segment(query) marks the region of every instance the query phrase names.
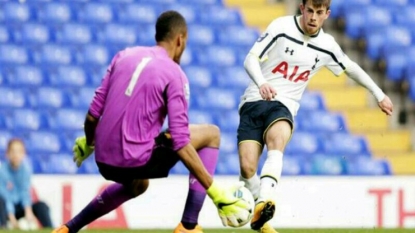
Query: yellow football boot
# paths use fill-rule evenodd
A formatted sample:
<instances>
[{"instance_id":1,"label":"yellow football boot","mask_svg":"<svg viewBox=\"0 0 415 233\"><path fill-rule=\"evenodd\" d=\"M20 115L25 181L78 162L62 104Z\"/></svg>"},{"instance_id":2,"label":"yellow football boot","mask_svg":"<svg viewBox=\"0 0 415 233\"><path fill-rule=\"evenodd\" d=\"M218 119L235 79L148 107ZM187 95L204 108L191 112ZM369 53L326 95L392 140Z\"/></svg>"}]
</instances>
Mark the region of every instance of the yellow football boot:
<instances>
[{"instance_id":1,"label":"yellow football boot","mask_svg":"<svg viewBox=\"0 0 415 233\"><path fill-rule=\"evenodd\" d=\"M189 230L183 227L182 223L178 223L180 224L175 228L174 233L203 233L203 232L202 228L198 225L196 225L195 229Z\"/></svg>"},{"instance_id":2,"label":"yellow football boot","mask_svg":"<svg viewBox=\"0 0 415 233\"><path fill-rule=\"evenodd\" d=\"M69 233L69 228L65 225L61 225L61 226L53 230L52 233Z\"/></svg>"},{"instance_id":3,"label":"yellow football boot","mask_svg":"<svg viewBox=\"0 0 415 233\"><path fill-rule=\"evenodd\" d=\"M265 223L259 232L262 233L278 233L269 223Z\"/></svg>"},{"instance_id":4,"label":"yellow football boot","mask_svg":"<svg viewBox=\"0 0 415 233\"><path fill-rule=\"evenodd\" d=\"M275 204L272 200L268 200L266 201L257 203L254 210L254 214L251 221L251 229L258 231L263 227L265 223L273 218L275 211Z\"/></svg>"}]
</instances>

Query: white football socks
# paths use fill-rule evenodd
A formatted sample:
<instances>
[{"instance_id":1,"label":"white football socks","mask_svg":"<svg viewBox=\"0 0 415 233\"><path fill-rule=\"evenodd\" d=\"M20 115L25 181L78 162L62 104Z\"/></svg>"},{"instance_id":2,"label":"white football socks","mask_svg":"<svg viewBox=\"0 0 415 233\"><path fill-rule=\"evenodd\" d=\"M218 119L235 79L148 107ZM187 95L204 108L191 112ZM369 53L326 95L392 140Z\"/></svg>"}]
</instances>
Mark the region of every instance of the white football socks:
<instances>
[{"instance_id":1,"label":"white football socks","mask_svg":"<svg viewBox=\"0 0 415 233\"><path fill-rule=\"evenodd\" d=\"M255 200L257 200L259 196L260 186L260 181L259 176L255 173L252 177L247 179L247 178L242 177L242 175L240 175L239 180L244 182L245 183L245 187L249 190L250 190Z\"/></svg>"},{"instance_id":2,"label":"white football socks","mask_svg":"<svg viewBox=\"0 0 415 233\"><path fill-rule=\"evenodd\" d=\"M268 200L275 200L276 197L277 183L280 179L282 171L283 159L283 153L277 149L268 151L266 160L263 166L261 171L260 188L258 202Z\"/></svg>"}]
</instances>

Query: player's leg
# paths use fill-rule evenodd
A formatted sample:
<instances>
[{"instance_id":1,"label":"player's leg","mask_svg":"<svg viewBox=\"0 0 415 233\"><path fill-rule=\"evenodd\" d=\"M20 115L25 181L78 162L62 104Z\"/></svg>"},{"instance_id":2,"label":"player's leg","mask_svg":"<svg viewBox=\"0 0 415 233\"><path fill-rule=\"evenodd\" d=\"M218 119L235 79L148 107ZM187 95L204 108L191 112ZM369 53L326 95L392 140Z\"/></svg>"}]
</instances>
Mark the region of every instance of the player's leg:
<instances>
[{"instance_id":1,"label":"player's leg","mask_svg":"<svg viewBox=\"0 0 415 233\"><path fill-rule=\"evenodd\" d=\"M267 126L264 132L264 139L268 150L266 159L261 171L260 189L259 198L255 210L254 216L251 222L251 228L257 230L261 229L264 232L275 232L266 222L273 218L275 211L275 200L277 184L280 179L282 171L283 153L286 145L290 139L292 132L293 119L290 112L285 106L278 102L271 102L266 113L265 125Z\"/></svg>"},{"instance_id":2,"label":"player's leg","mask_svg":"<svg viewBox=\"0 0 415 233\"><path fill-rule=\"evenodd\" d=\"M240 175L239 179L245 183L245 187L250 190L255 200L257 200L259 196L260 184L260 180L257 174L258 163L262 150L262 146L259 142L255 141L246 140L240 142L238 146L240 166Z\"/></svg>"},{"instance_id":3,"label":"player's leg","mask_svg":"<svg viewBox=\"0 0 415 233\"><path fill-rule=\"evenodd\" d=\"M6 228L7 226L8 217L7 215L6 204L4 199L0 194L0 229Z\"/></svg>"},{"instance_id":4,"label":"player's leg","mask_svg":"<svg viewBox=\"0 0 415 233\"><path fill-rule=\"evenodd\" d=\"M208 172L212 175L214 174L219 154L220 138L220 131L217 126L208 124L202 124L198 125L190 125L190 137L192 146L197 150L201 160ZM191 173L189 176L189 189L181 221L174 231L179 233L188 232L202 232L201 228L197 225L199 214L202 208L206 195L206 191Z\"/></svg>"},{"instance_id":5,"label":"player's leg","mask_svg":"<svg viewBox=\"0 0 415 233\"><path fill-rule=\"evenodd\" d=\"M22 203L19 203L14 205L15 211L15 215L14 213L16 220L18 220L24 217L25 215L25 211L23 206Z\"/></svg>"},{"instance_id":6,"label":"player's leg","mask_svg":"<svg viewBox=\"0 0 415 233\"><path fill-rule=\"evenodd\" d=\"M264 123L262 115L266 104L262 101L257 102L248 102L243 105L240 110L240 122L237 130L238 148L240 167L240 177L239 179L245 183L245 187L249 189L256 200L259 195L260 181L257 172L259 158L262 152L263 146L263 133Z\"/></svg>"},{"instance_id":7,"label":"player's leg","mask_svg":"<svg viewBox=\"0 0 415 233\"><path fill-rule=\"evenodd\" d=\"M283 153L285 147L291 136L291 125L289 121L285 120L279 120L269 126L269 128L265 133L265 139L268 150L266 159L261 171L260 187L259 196L254 212L253 218L251 221L251 228L255 230L259 230L263 233L274 233L276 232L269 224L265 223L273 218L275 211L275 201L277 185L280 179L282 171Z\"/></svg>"},{"instance_id":8,"label":"player's leg","mask_svg":"<svg viewBox=\"0 0 415 233\"><path fill-rule=\"evenodd\" d=\"M282 171L283 161L283 153L286 146L291 137L292 131L292 123L287 120L279 120L269 126L271 127L265 132L265 140L268 150L266 159L261 171L261 186L259 200L264 200L271 199L275 198L277 185L280 179Z\"/></svg>"},{"instance_id":9,"label":"player's leg","mask_svg":"<svg viewBox=\"0 0 415 233\"><path fill-rule=\"evenodd\" d=\"M33 202L32 207L33 213L37 219L40 223L43 228L53 228L52 223L50 215L50 211L49 207L46 203L41 201L38 201L34 203Z\"/></svg>"},{"instance_id":10,"label":"player's leg","mask_svg":"<svg viewBox=\"0 0 415 233\"><path fill-rule=\"evenodd\" d=\"M102 193L97 196L77 215L64 225L54 230L53 232L60 233L73 233L77 232L85 226L102 216L112 211L125 202L140 195L146 191L149 185L149 179L137 179L130 182L124 184L118 183L114 183L108 186Z\"/></svg>"},{"instance_id":11,"label":"player's leg","mask_svg":"<svg viewBox=\"0 0 415 233\"><path fill-rule=\"evenodd\" d=\"M238 139L241 174L240 175L240 180L245 182L245 186L250 190L257 202L254 212L254 215L251 221L251 228L265 233L275 233L275 231L272 227L264 223L273 217L275 209L274 203L258 202L260 191L260 180L257 174L258 165L258 161L263 149L264 141L264 128L268 125L266 119L268 119L268 111L273 102L261 101L255 102L245 103L240 110L240 123L238 129Z\"/></svg>"}]
</instances>

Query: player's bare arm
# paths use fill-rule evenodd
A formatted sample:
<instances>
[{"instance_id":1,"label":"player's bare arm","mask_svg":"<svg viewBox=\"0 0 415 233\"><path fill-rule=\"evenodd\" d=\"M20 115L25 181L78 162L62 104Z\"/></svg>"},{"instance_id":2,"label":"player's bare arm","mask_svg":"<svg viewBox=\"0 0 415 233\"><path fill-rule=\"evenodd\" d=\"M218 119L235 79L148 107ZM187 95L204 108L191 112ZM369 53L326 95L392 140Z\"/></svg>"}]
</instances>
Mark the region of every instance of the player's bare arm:
<instances>
[{"instance_id":1,"label":"player's bare arm","mask_svg":"<svg viewBox=\"0 0 415 233\"><path fill-rule=\"evenodd\" d=\"M207 189L211 186L213 181L212 178L203 165L194 147L189 143L177 152L181 160L191 173L192 173L205 189Z\"/></svg>"},{"instance_id":2,"label":"player's bare arm","mask_svg":"<svg viewBox=\"0 0 415 233\"><path fill-rule=\"evenodd\" d=\"M88 112L86 115L84 123L84 130L85 136L76 138L75 143L73 147L73 160L79 168L83 161L91 155L95 149L95 133L99 120L99 116L101 116L107 93L108 81L108 76L109 74L108 71L101 86L97 89L96 94L93 99L92 103Z\"/></svg>"},{"instance_id":3,"label":"player's bare arm","mask_svg":"<svg viewBox=\"0 0 415 233\"><path fill-rule=\"evenodd\" d=\"M186 148L182 148L183 153L179 153L179 157L186 157L193 156L188 154L194 153L194 150L199 150L206 147L215 148L219 148L220 144L220 130L217 126L209 124L189 124L190 136L190 145L195 149L191 149L191 147ZM212 178L207 177L200 172L196 171L190 171L194 173L201 173L202 179L207 180L211 180ZM208 187L202 184L206 182L200 182L205 189ZM201 160L199 154L197 160ZM202 167L207 170L205 166ZM207 181L208 184L212 182ZM197 162L196 160L192 162Z\"/></svg>"},{"instance_id":4,"label":"player's bare arm","mask_svg":"<svg viewBox=\"0 0 415 233\"><path fill-rule=\"evenodd\" d=\"M191 143L190 132L188 120L187 92L185 91L187 84L182 81L182 77L178 77L177 80L172 81L166 88L165 91L167 98L167 109L169 133L171 138L174 150L176 150L180 159L206 190L212 185L212 178L204 166L195 148ZM178 71L178 75L184 75L179 69Z\"/></svg>"},{"instance_id":5,"label":"player's bare arm","mask_svg":"<svg viewBox=\"0 0 415 233\"><path fill-rule=\"evenodd\" d=\"M93 152L95 148L94 146L95 144L95 131L99 121L99 119L92 116L90 112L88 112L85 119L84 124L84 130L85 136L76 138L75 143L73 147L73 160L76 164L79 168L80 167L84 160L88 158Z\"/></svg>"},{"instance_id":6,"label":"player's bare arm","mask_svg":"<svg viewBox=\"0 0 415 233\"><path fill-rule=\"evenodd\" d=\"M86 142L88 146L94 146L95 130L98 124L99 120L91 115L90 113L87 113L84 124L84 130L86 138Z\"/></svg>"},{"instance_id":7,"label":"player's bare arm","mask_svg":"<svg viewBox=\"0 0 415 233\"><path fill-rule=\"evenodd\" d=\"M172 82L168 87L166 92L167 96L168 122L170 135L173 143L173 147L177 152L180 159L206 190L212 185L212 178L204 166L198 155L196 150L191 143L189 125L188 123L186 99L181 82Z\"/></svg>"}]
</instances>

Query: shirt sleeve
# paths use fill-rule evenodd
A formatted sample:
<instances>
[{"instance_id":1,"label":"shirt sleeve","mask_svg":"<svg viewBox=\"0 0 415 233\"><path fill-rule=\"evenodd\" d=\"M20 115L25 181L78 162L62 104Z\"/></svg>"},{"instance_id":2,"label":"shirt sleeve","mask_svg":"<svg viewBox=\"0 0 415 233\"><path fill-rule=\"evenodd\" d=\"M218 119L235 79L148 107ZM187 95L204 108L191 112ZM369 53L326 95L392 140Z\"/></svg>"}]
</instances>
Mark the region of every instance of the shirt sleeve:
<instances>
[{"instance_id":1,"label":"shirt sleeve","mask_svg":"<svg viewBox=\"0 0 415 233\"><path fill-rule=\"evenodd\" d=\"M8 214L14 214L15 212L15 210L14 205L10 196L11 195L9 190L8 189L8 184L10 181L8 174L8 173L4 164L0 165L0 196L4 199L6 207L6 210Z\"/></svg>"},{"instance_id":2,"label":"shirt sleeve","mask_svg":"<svg viewBox=\"0 0 415 233\"><path fill-rule=\"evenodd\" d=\"M188 144L190 141L189 123L188 116L188 109L187 96L189 96L189 86L187 82L187 78L183 72L181 72L181 77L172 79L165 89L165 92L167 100L168 126L171 136L174 150L177 151Z\"/></svg>"},{"instance_id":3,"label":"shirt sleeve","mask_svg":"<svg viewBox=\"0 0 415 233\"><path fill-rule=\"evenodd\" d=\"M28 164L23 164L21 168L21 174L19 177L19 187L18 194L19 192L20 199L24 208L25 207L31 206L32 203L30 190L31 186L31 174L30 170L27 165Z\"/></svg>"},{"instance_id":4,"label":"shirt sleeve","mask_svg":"<svg viewBox=\"0 0 415 233\"><path fill-rule=\"evenodd\" d=\"M109 90L110 82L109 82L112 70L117 61L120 56L120 53L119 53L115 55L107 69L106 73L102 80L101 84L96 90L89 109L89 114L96 118L100 118L103 112L104 107L107 95Z\"/></svg>"},{"instance_id":5,"label":"shirt sleeve","mask_svg":"<svg viewBox=\"0 0 415 233\"><path fill-rule=\"evenodd\" d=\"M254 44L249 53L254 55L258 58L260 62L266 61L268 58L268 54L275 45L276 40L283 34L283 26L280 19L276 19L270 23L266 30L257 40Z\"/></svg>"},{"instance_id":6,"label":"shirt sleeve","mask_svg":"<svg viewBox=\"0 0 415 233\"><path fill-rule=\"evenodd\" d=\"M346 63L346 74L357 83L364 87L371 92L373 96L377 99L378 103L384 99L385 95L384 93L368 74L356 63L350 60Z\"/></svg>"},{"instance_id":7,"label":"shirt sleeve","mask_svg":"<svg viewBox=\"0 0 415 233\"><path fill-rule=\"evenodd\" d=\"M347 55L343 52L341 48L338 44L334 39L335 38L331 38L332 40L333 45L331 50L331 59L329 63L326 66L331 72L337 76L339 76L343 73L344 73L346 69L346 64L344 63L347 63L349 59Z\"/></svg>"}]
</instances>

